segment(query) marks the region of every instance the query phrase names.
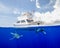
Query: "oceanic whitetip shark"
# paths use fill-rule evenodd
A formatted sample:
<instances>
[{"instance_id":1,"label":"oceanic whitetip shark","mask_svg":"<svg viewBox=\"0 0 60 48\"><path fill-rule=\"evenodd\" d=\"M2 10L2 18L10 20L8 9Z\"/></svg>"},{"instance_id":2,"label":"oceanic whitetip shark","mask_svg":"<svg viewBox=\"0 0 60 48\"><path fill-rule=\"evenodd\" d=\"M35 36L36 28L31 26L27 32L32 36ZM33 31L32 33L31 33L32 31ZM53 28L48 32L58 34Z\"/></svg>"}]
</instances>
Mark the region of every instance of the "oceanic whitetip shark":
<instances>
[{"instance_id":1,"label":"oceanic whitetip shark","mask_svg":"<svg viewBox=\"0 0 60 48\"><path fill-rule=\"evenodd\" d=\"M35 31L38 32L43 32L41 33L46 34L46 31L45 33L44 28L39 29L41 28L39 28Z\"/></svg>"},{"instance_id":2,"label":"oceanic whitetip shark","mask_svg":"<svg viewBox=\"0 0 60 48\"><path fill-rule=\"evenodd\" d=\"M24 36L22 35L21 35L15 32L15 33L12 32L10 33L12 36L13 37L8 40L18 39ZM36 32L41 32L46 35L46 33L44 29L45 28L40 28L36 29Z\"/></svg>"},{"instance_id":3,"label":"oceanic whitetip shark","mask_svg":"<svg viewBox=\"0 0 60 48\"><path fill-rule=\"evenodd\" d=\"M21 34L10 32L12 33L10 33L13 37L8 40L19 39L21 37L23 37L23 35L19 35Z\"/></svg>"}]
</instances>

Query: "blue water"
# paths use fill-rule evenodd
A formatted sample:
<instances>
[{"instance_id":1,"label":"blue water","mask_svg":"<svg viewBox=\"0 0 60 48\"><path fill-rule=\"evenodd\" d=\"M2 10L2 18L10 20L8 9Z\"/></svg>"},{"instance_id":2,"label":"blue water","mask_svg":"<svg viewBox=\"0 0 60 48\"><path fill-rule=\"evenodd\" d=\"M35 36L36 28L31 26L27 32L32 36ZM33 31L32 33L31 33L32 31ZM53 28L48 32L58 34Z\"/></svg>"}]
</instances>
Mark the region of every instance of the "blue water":
<instances>
[{"instance_id":1,"label":"blue water","mask_svg":"<svg viewBox=\"0 0 60 48\"><path fill-rule=\"evenodd\" d=\"M8 28L4 27L5 28L1 27L0 28L0 48L60 48L60 26L49 26L51 27L48 26L46 27L40 27L26 28L10 28L12 27ZM12 37L13 37L11 34L11 32L15 33L16 32L21 35L23 35L23 37L19 38L20 39L15 38L11 40L8 40ZM46 32L46 34L45 34L41 31L37 31L37 29L42 29L40 28L44 28L44 32Z\"/></svg>"}]
</instances>

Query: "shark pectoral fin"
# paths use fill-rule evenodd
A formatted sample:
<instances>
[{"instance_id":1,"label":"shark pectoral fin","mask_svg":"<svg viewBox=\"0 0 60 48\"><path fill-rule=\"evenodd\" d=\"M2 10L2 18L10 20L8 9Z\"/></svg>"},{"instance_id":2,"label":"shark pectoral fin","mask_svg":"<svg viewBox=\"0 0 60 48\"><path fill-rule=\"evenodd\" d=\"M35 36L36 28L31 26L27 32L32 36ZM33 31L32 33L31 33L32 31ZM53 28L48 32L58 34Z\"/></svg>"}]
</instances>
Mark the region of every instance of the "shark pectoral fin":
<instances>
[{"instance_id":1,"label":"shark pectoral fin","mask_svg":"<svg viewBox=\"0 0 60 48\"><path fill-rule=\"evenodd\" d=\"M13 40L15 37L11 38L8 40Z\"/></svg>"},{"instance_id":2,"label":"shark pectoral fin","mask_svg":"<svg viewBox=\"0 0 60 48\"><path fill-rule=\"evenodd\" d=\"M47 34L45 33L47 32L43 31L44 34Z\"/></svg>"}]
</instances>

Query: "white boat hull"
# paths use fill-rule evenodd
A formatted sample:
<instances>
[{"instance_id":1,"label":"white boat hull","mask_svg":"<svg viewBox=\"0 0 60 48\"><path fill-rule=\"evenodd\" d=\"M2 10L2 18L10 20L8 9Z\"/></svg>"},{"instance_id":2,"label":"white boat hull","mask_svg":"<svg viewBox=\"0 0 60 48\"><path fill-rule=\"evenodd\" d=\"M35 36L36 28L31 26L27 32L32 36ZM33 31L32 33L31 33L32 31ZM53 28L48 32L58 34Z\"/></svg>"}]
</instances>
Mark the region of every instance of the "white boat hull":
<instances>
[{"instance_id":1,"label":"white boat hull","mask_svg":"<svg viewBox=\"0 0 60 48\"><path fill-rule=\"evenodd\" d=\"M46 26L60 26L60 24L52 24L48 25L50 24L46 25L47 24L43 25L14 25L14 27L22 28L31 27L40 27L43 26L41 27Z\"/></svg>"}]
</instances>

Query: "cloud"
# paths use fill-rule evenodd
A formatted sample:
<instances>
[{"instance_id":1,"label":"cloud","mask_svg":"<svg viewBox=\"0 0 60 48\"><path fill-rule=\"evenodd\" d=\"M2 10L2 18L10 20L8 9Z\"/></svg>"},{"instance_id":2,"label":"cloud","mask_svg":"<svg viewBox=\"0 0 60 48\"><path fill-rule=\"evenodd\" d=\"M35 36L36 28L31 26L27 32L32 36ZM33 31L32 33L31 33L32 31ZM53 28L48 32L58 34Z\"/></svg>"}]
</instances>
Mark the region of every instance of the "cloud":
<instances>
[{"instance_id":1,"label":"cloud","mask_svg":"<svg viewBox=\"0 0 60 48\"><path fill-rule=\"evenodd\" d=\"M6 4L0 3L0 27L6 26L5 27L9 26L13 26L13 24L16 20L15 14L16 16L16 14L20 14L19 9L18 9L14 7L10 7L5 5Z\"/></svg>"},{"instance_id":2,"label":"cloud","mask_svg":"<svg viewBox=\"0 0 60 48\"><path fill-rule=\"evenodd\" d=\"M16 8L14 8L13 13L14 14L20 14L20 11Z\"/></svg>"},{"instance_id":3,"label":"cloud","mask_svg":"<svg viewBox=\"0 0 60 48\"><path fill-rule=\"evenodd\" d=\"M18 9L14 7L9 7L5 5L2 3L0 3L0 14L20 14L20 13L19 9Z\"/></svg>"},{"instance_id":4,"label":"cloud","mask_svg":"<svg viewBox=\"0 0 60 48\"><path fill-rule=\"evenodd\" d=\"M12 16L8 17L10 16L0 15L0 27L2 27L13 26L13 24L15 21L14 22L14 17L10 17Z\"/></svg>"},{"instance_id":5,"label":"cloud","mask_svg":"<svg viewBox=\"0 0 60 48\"><path fill-rule=\"evenodd\" d=\"M35 12L34 14L35 18L34 16L35 20L34 18L35 21L39 21L39 20L44 22L47 23L51 23L49 22L54 21L52 17L52 15L51 17L49 12L45 13L42 13L42 14L39 12ZM37 19L36 20L36 18L37 18Z\"/></svg>"},{"instance_id":6,"label":"cloud","mask_svg":"<svg viewBox=\"0 0 60 48\"><path fill-rule=\"evenodd\" d=\"M54 8L59 8L60 6L60 0L56 0L56 5L55 3Z\"/></svg>"},{"instance_id":7,"label":"cloud","mask_svg":"<svg viewBox=\"0 0 60 48\"><path fill-rule=\"evenodd\" d=\"M42 21L46 23L52 23L56 21L60 21L60 5L59 7L60 3L60 0L56 0L56 2L54 6L53 7L55 8L54 11L50 12L42 13L42 14L39 12L35 12L35 14L33 14L37 17L38 15L41 20ZM51 0L51 2L52 2L52 1ZM49 4L50 4L50 3L49 2ZM48 6L47 5L47 7L48 7ZM36 20L36 19L35 18L35 20Z\"/></svg>"},{"instance_id":8,"label":"cloud","mask_svg":"<svg viewBox=\"0 0 60 48\"><path fill-rule=\"evenodd\" d=\"M6 13L7 11L7 14L9 10L8 7L1 3L0 4L0 13Z\"/></svg>"},{"instance_id":9,"label":"cloud","mask_svg":"<svg viewBox=\"0 0 60 48\"><path fill-rule=\"evenodd\" d=\"M36 7L39 8L40 8L40 5L39 0L36 0Z\"/></svg>"},{"instance_id":10,"label":"cloud","mask_svg":"<svg viewBox=\"0 0 60 48\"><path fill-rule=\"evenodd\" d=\"M32 2L36 0L30 0Z\"/></svg>"},{"instance_id":11,"label":"cloud","mask_svg":"<svg viewBox=\"0 0 60 48\"><path fill-rule=\"evenodd\" d=\"M54 0L50 0L50 1L46 6L45 4L44 8L50 8L47 6L52 6L52 5L54 2Z\"/></svg>"},{"instance_id":12,"label":"cloud","mask_svg":"<svg viewBox=\"0 0 60 48\"><path fill-rule=\"evenodd\" d=\"M31 0L29 1L33 2L35 1L36 3L35 2L36 8L40 8L40 5L39 0Z\"/></svg>"},{"instance_id":13,"label":"cloud","mask_svg":"<svg viewBox=\"0 0 60 48\"><path fill-rule=\"evenodd\" d=\"M41 6L40 5L39 0L36 0L36 7L38 8L42 8L40 7L44 8L50 8L51 7L55 0L50 0L50 1L47 5ZM49 6L50 7L48 7L48 6Z\"/></svg>"}]
</instances>

